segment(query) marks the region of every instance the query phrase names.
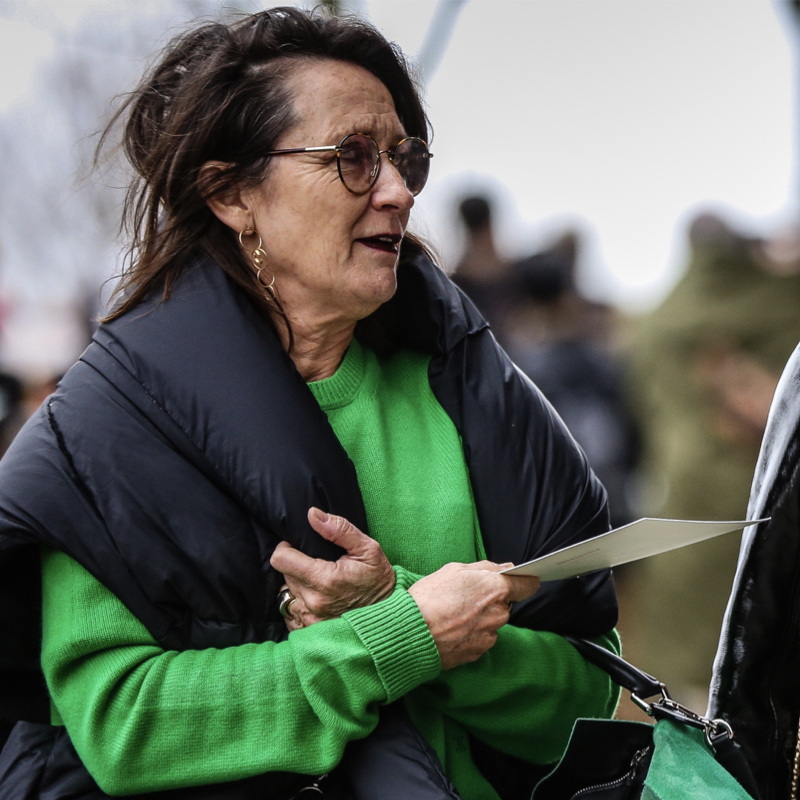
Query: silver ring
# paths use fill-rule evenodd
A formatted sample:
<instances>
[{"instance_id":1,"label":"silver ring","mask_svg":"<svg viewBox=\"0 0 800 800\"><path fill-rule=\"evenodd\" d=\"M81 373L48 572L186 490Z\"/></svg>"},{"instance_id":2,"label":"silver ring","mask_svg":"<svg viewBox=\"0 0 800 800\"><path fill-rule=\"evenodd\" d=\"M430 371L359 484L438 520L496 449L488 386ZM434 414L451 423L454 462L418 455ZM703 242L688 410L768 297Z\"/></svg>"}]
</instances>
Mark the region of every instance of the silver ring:
<instances>
[{"instance_id":1,"label":"silver ring","mask_svg":"<svg viewBox=\"0 0 800 800\"><path fill-rule=\"evenodd\" d=\"M295 602L296 598L295 597L288 588L282 588L277 595L278 608L281 615L287 620L294 619L290 611L291 604Z\"/></svg>"}]
</instances>

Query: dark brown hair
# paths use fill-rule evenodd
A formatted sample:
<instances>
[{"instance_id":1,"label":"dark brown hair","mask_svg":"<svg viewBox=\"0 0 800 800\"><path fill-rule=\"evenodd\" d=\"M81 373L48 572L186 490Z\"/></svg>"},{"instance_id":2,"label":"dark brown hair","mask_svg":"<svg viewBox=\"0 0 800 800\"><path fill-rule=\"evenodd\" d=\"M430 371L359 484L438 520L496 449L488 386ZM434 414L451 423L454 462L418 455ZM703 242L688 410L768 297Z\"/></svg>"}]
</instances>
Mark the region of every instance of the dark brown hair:
<instances>
[{"instance_id":1,"label":"dark brown hair","mask_svg":"<svg viewBox=\"0 0 800 800\"><path fill-rule=\"evenodd\" d=\"M282 310L263 290L232 232L208 208L205 198L212 194L259 184L267 175L270 158L264 155L296 120L286 81L301 61L332 58L362 66L381 80L391 94L399 118L408 134L428 140L428 121L404 55L372 26L356 17L333 17L320 10L311 12L283 6L247 16L232 23L206 23L175 38L113 118L103 135L98 152L116 124L124 120L123 149L135 171L124 205L123 226L132 241L116 294L123 299L106 319L113 319L138 304L150 291L161 290L165 299L192 255L204 251L265 310ZM231 167L217 171L213 180L201 186L201 169L207 161L222 161ZM419 249L418 241L410 240L411 249Z\"/></svg>"}]
</instances>

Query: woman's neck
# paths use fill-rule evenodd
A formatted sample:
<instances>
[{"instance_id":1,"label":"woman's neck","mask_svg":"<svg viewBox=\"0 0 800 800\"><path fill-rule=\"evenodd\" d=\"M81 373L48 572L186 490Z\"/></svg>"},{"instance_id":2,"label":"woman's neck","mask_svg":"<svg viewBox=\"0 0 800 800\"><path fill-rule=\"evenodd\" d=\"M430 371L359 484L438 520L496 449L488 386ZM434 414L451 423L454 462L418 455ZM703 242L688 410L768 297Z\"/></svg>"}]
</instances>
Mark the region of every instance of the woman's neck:
<instances>
[{"instance_id":1,"label":"woman's neck","mask_svg":"<svg viewBox=\"0 0 800 800\"><path fill-rule=\"evenodd\" d=\"M292 338L290 356L302 378L308 383L329 377L336 372L352 339L356 322L342 321L317 324L301 317L290 316L288 320L292 331ZM287 327L287 320L281 317L275 320L285 349L289 350L289 337Z\"/></svg>"}]
</instances>

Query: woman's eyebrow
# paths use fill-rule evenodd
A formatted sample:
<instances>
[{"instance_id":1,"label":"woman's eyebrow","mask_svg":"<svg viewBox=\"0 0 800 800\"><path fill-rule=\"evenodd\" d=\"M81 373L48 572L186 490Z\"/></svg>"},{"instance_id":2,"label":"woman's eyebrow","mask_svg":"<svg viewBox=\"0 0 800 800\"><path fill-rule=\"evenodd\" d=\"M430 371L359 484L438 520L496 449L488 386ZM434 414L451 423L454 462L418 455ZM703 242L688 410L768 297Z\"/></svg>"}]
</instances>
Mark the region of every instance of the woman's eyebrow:
<instances>
[{"instance_id":1,"label":"woman's eyebrow","mask_svg":"<svg viewBox=\"0 0 800 800\"><path fill-rule=\"evenodd\" d=\"M383 133L378 130L378 126L374 123L365 123L363 124L354 124L347 127L347 129L337 127L334 131L332 141L323 144L334 144L338 145L346 136L353 134L358 134L367 135L374 139L383 148L382 140ZM400 128L399 130L395 131L388 137L387 146L392 147L408 136L404 129Z\"/></svg>"}]
</instances>

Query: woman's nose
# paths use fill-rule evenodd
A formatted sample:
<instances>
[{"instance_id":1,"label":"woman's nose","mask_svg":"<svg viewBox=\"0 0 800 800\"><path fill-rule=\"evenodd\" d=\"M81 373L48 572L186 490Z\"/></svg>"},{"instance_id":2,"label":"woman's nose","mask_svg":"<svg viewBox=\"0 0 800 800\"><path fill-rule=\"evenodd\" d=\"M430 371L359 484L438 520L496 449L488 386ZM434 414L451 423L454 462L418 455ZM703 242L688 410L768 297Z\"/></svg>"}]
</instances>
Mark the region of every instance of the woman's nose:
<instances>
[{"instance_id":1,"label":"woman's nose","mask_svg":"<svg viewBox=\"0 0 800 800\"><path fill-rule=\"evenodd\" d=\"M377 208L391 207L401 211L408 211L414 206L414 198L407 188L401 175L386 153L382 153L381 157L386 156L386 160L381 165L378 177L373 187L372 194L372 203Z\"/></svg>"}]
</instances>

